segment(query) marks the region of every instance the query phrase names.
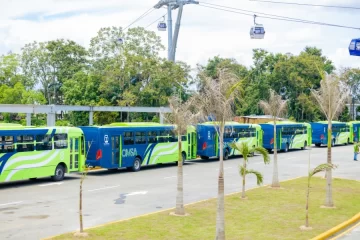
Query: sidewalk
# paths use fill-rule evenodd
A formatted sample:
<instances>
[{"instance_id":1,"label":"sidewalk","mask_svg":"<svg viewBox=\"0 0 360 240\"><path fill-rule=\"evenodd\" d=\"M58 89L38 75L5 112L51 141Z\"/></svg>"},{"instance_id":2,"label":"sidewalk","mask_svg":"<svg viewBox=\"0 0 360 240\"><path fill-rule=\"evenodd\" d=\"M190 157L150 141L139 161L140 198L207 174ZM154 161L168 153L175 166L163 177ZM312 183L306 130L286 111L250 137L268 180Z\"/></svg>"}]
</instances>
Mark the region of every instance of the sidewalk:
<instances>
[{"instance_id":1,"label":"sidewalk","mask_svg":"<svg viewBox=\"0 0 360 240\"><path fill-rule=\"evenodd\" d=\"M359 221L356 225L349 229L338 237L337 237L333 239L340 240L359 240L360 238L360 223Z\"/></svg>"}]
</instances>

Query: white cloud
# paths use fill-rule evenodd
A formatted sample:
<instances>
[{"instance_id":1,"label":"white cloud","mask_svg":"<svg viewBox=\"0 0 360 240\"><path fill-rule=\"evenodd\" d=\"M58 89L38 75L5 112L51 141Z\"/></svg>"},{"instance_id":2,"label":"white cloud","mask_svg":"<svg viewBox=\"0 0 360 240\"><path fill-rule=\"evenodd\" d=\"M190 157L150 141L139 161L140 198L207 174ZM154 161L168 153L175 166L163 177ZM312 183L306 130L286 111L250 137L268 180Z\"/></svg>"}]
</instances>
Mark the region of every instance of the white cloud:
<instances>
[{"instance_id":1,"label":"white cloud","mask_svg":"<svg viewBox=\"0 0 360 240\"><path fill-rule=\"evenodd\" d=\"M322 49L324 54L331 58L337 66L358 66L359 59L348 55L347 48L351 38L360 37L359 31L298 23L294 23L269 19L259 18L257 22L264 24L266 31L265 40L251 40L249 36L249 30L253 23L253 17L215 10L193 5L185 5L177 50L177 59L190 63L194 68L197 62L204 64L208 59L216 55L233 58L248 66L252 64L252 49L257 48L263 48L271 52L290 52L296 55L308 45L315 46ZM14 0L10 1L0 0L0 54L6 53L10 50L17 52L24 44L34 41L45 41L60 38L69 38L87 47L90 40L101 27L114 26L126 26L143 13L158 1L132 0L34 0L30 1L20 0ZM357 16L358 11L335 9L316 8L264 3L248 1L218 0L206 1L206 2L277 15L352 26L356 26L358 22ZM157 9L133 26L144 27L166 13L166 9ZM315 4L349 5L359 5L358 0L319 0ZM158 32L162 39L165 46L167 45L167 32ZM156 23L148 29L156 31ZM173 21L176 22L176 12L173 11ZM164 58L168 55L166 50L161 53ZM308 0L300 2L309 3L316 2Z\"/></svg>"}]
</instances>

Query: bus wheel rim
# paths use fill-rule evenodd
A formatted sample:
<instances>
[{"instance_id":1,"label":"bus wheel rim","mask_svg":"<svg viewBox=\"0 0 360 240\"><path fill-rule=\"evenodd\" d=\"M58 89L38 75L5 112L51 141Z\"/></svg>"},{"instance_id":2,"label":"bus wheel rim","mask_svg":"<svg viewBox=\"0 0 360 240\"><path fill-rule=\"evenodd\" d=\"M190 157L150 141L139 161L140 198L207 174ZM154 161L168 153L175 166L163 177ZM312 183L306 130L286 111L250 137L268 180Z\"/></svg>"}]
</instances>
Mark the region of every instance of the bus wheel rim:
<instances>
[{"instance_id":1,"label":"bus wheel rim","mask_svg":"<svg viewBox=\"0 0 360 240\"><path fill-rule=\"evenodd\" d=\"M138 169L139 167L139 161L137 159L135 162L135 168Z\"/></svg>"}]
</instances>

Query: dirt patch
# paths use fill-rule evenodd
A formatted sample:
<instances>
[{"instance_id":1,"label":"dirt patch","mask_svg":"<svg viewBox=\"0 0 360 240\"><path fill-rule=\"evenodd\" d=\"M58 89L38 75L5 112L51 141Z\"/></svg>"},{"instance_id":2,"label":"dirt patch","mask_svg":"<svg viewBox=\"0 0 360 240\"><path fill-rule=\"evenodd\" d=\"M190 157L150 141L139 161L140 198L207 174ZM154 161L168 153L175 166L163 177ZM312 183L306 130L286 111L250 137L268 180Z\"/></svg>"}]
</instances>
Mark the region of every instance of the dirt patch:
<instances>
[{"instance_id":1,"label":"dirt patch","mask_svg":"<svg viewBox=\"0 0 360 240\"><path fill-rule=\"evenodd\" d=\"M23 216L20 218L29 219L45 219L49 217L49 215L34 215L32 216Z\"/></svg>"}]
</instances>

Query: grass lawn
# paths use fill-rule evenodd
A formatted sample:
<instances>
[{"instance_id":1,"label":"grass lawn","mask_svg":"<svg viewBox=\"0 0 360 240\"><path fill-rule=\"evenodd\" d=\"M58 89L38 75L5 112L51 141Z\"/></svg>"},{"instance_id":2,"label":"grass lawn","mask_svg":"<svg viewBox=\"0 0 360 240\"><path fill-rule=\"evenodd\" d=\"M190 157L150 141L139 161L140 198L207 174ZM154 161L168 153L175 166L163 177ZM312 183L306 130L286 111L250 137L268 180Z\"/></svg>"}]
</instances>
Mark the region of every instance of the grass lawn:
<instances>
[{"instance_id":1,"label":"grass lawn","mask_svg":"<svg viewBox=\"0 0 360 240\"><path fill-rule=\"evenodd\" d=\"M226 238L235 240L244 239L294 239L299 240L312 238L352 217L360 211L360 181L333 179L333 193L336 209L326 209L320 208L325 198L325 179L313 177L310 198L309 216L311 231L302 231L298 228L305 223L306 178L302 178L285 182L280 185L285 189L274 190L267 187L258 188L247 192L248 200L239 200L240 194L228 195L225 200L226 228ZM207 201L187 206L186 211L192 215L185 217L177 217L169 216L169 211L167 211L116 223L102 227L86 230L89 234L88 239L129 239L154 240L164 239L169 240L180 239L201 240L214 239L215 233L216 205L216 198ZM60 236L54 239L75 239L72 233Z\"/></svg>"}]
</instances>

